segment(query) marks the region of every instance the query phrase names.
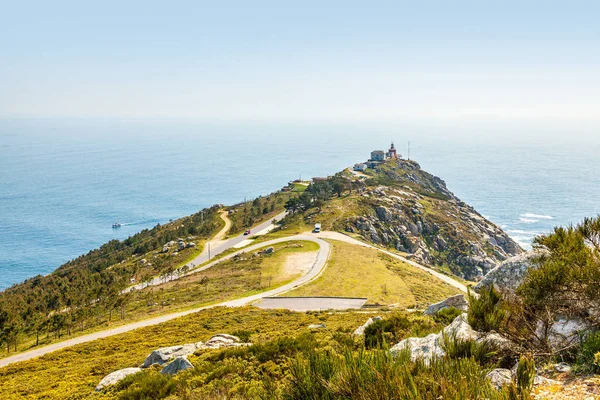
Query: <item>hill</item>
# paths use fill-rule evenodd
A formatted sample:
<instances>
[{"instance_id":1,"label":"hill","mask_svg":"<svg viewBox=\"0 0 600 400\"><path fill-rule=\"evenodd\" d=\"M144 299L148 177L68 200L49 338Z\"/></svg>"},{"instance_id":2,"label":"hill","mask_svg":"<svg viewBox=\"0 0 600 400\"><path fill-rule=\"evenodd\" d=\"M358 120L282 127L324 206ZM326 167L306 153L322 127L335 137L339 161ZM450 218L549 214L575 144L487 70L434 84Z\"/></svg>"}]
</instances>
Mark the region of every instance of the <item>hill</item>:
<instances>
[{"instance_id":1,"label":"hill","mask_svg":"<svg viewBox=\"0 0 600 400\"><path fill-rule=\"evenodd\" d=\"M305 229L320 221L324 230L334 230L357 235L375 244L385 246L407 254L422 263L443 268L466 280L477 281L502 261L523 251L501 228L486 219L448 190L443 180L422 170L417 162L403 159L389 159L374 168L370 168L359 174L346 170L324 180L315 181L299 199L286 205L292 214L284 224L289 228Z\"/></svg>"}]
</instances>

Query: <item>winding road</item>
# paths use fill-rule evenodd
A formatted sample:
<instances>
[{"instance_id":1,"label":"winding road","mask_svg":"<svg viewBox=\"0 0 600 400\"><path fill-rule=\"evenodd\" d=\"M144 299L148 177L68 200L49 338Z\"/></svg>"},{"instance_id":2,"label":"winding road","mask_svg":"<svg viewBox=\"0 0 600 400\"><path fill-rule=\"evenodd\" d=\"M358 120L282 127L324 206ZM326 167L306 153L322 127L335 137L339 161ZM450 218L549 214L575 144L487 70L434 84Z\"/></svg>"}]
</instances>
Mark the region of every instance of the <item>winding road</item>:
<instances>
[{"instance_id":1,"label":"winding road","mask_svg":"<svg viewBox=\"0 0 600 400\"><path fill-rule=\"evenodd\" d=\"M286 212L283 212L268 220L252 228L253 233L249 236L241 234L226 240L224 238L228 232L231 226L231 222L227 216L227 212L222 212L221 217L225 222L225 226L217 233L213 239L206 243L201 253L189 262L183 265L187 267L187 273L181 267L170 276L161 277L157 276L147 281L133 285L123 290L124 293L133 290L141 290L149 286L157 286L165 283L205 269L215 264L213 263L201 268L196 267L206 263L211 259L229 249L238 247L245 241L249 241L249 237L259 236L267 233L275 227L273 221L277 222L285 217Z\"/></svg>"},{"instance_id":2,"label":"winding road","mask_svg":"<svg viewBox=\"0 0 600 400\"><path fill-rule=\"evenodd\" d=\"M207 309L219 306L238 307L250 304L265 297L271 297L283 294L309 282L319 276L326 266L331 250L331 244L322 239L331 239L375 249L427 272L464 292L468 291L466 286L450 277L430 269L404 257L384 250L337 232L324 231L318 234L308 233L295 235L271 240L251 245L198 268L191 270L187 274L194 273L205 270L222 261L230 259L239 254L256 250L279 243L290 241L310 241L319 245L317 258L306 274L292 282L274 289L257 294L215 304L163 315L149 319L131 323L102 331L84 335L0 359L0 367L41 356L57 350L103 338L158 324ZM241 235L227 240L212 240L211 243L216 243L211 251L211 257L239 245L242 241L247 240L247 236ZM205 251L189 263L196 265L208 262L208 251ZM257 226L252 230L267 233L271 225L271 220ZM275 216L276 221L283 218L285 213ZM174 280L184 276L182 273L173 277ZM156 284L164 283L164 279L156 282Z\"/></svg>"},{"instance_id":3,"label":"winding road","mask_svg":"<svg viewBox=\"0 0 600 400\"><path fill-rule=\"evenodd\" d=\"M0 368L14 363L27 360L44 355L51 352L91 341L116 335L140 328L154 325L210 308L219 306L238 307L249 304L264 297L270 297L282 294L310 281L319 275L324 268L329 257L330 249L330 244L324 240L308 235L295 235L288 237L275 239L256 244L230 254L195 271L204 270L221 261L229 259L240 253L252 251L279 243L290 241L310 241L318 244L319 248L316 260L305 275L292 282L274 289L257 294L216 304L164 315L85 335L74 338L0 359Z\"/></svg>"}]
</instances>

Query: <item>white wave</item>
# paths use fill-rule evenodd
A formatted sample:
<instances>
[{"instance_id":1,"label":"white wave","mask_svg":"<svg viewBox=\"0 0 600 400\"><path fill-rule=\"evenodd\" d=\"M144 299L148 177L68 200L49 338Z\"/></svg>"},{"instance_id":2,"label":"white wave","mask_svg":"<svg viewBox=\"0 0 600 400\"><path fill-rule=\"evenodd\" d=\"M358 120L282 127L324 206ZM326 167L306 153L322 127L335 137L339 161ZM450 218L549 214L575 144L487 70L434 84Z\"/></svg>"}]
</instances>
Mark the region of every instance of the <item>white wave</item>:
<instances>
[{"instance_id":1,"label":"white wave","mask_svg":"<svg viewBox=\"0 0 600 400\"><path fill-rule=\"evenodd\" d=\"M520 222L528 224L539 222L539 220L537 219L527 218L521 217L520 220Z\"/></svg>"},{"instance_id":2,"label":"white wave","mask_svg":"<svg viewBox=\"0 0 600 400\"><path fill-rule=\"evenodd\" d=\"M551 216L538 214L532 213L523 213L525 214L521 214L520 217L525 218L534 219L538 219L551 220L554 218Z\"/></svg>"},{"instance_id":3,"label":"white wave","mask_svg":"<svg viewBox=\"0 0 600 400\"><path fill-rule=\"evenodd\" d=\"M535 231L530 231L514 229L512 230L507 230L507 233L510 234L518 235L522 236L531 237L535 236L540 233Z\"/></svg>"}]
</instances>

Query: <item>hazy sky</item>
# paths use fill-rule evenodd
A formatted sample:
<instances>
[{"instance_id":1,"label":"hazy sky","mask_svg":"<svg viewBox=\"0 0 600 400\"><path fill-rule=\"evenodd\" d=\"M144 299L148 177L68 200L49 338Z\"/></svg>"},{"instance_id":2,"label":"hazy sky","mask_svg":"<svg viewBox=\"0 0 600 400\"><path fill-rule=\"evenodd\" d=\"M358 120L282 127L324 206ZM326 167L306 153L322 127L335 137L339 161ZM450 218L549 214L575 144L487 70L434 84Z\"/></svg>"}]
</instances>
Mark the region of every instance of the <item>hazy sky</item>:
<instances>
[{"instance_id":1,"label":"hazy sky","mask_svg":"<svg viewBox=\"0 0 600 400\"><path fill-rule=\"evenodd\" d=\"M390 120L409 118L459 118L481 117L600 120L600 1L421 1L205 1L0 1L0 116L65 116L190 117L223 119Z\"/></svg>"}]
</instances>

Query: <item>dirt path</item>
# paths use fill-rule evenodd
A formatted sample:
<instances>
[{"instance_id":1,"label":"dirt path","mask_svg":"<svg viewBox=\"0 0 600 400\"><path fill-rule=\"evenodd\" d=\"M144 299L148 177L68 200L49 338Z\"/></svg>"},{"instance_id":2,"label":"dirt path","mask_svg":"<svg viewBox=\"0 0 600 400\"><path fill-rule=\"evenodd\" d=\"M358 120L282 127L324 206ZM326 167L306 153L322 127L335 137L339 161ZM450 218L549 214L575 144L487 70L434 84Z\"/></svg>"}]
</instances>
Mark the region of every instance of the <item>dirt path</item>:
<instances>
[{"instance_id":1,"label":"dirt path","mask_svg":"<svg viewBox=\"0 0 600 400\"><path fill-rule=\"evenodd\" d=\"M211 239L211 242L214 242L223 241L229 232L232 225L232 221L230 220L228 216L228 212L223 210L220 214L221 219L225 222L225 226Z\"/></svg>"}]
</instances>

